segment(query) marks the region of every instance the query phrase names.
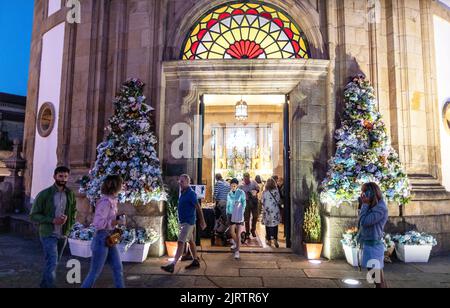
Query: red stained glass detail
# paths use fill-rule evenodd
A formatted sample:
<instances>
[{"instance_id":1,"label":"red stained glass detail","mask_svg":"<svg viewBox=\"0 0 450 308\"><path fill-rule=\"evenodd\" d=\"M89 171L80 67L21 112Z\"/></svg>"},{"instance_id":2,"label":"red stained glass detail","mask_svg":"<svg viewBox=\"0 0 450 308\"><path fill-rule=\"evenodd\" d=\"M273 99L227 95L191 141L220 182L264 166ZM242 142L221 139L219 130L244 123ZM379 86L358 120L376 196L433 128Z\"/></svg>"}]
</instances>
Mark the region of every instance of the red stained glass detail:
<instances>
[{"instance_id":1,"label":"red stained glass detail","mask_svg":"<svg viewBox=\"0 0 450 308\"><path fill-rule=\"evenodd\" d=\"M270 20L272 19L272 15L270 13L264 12L260 14L260 16Z\"/></svg>"},{"instance_id":2,"label":"red stained glass detail","mask_svg":"<svg viewBox=\"0 0 450 308\"><path fill-rule=\"evenodd\" d=\"M279 19L273 19L273 22L277 24L278 26L282 28L284 26L283 22Z\"/></svg>"},{"instance_id":3,"label":"red stained glass detail","mask_svg":"<svg viewBox=\"0 0 450 308\"><path fill-rule=\"evenodd\" d=\"M199 43L199 41L198 41L194 43L193 42L191 49L192 53L195 54L197 50Z\"/></svg>"},{"instance_id":4,"label":"red stained glass detail","mask_svg":"<svg viewBox=\"0 0 450 308\"><path fill-rule=\"evenodd\" d=\"M293 34L292 30L288 28L284 28L284 31L286 35L287 35L290 40L294 39L293 38Z\"/></svg>"},{"instance_id":5,"label":"red stained glass detail","mask_svg":"<svg viewBox=\"0 0 450 308\"><path fill-rule=\"evenodd\" d=\"M299 44L295 41L293 41L291 42L294 48L295 52L295 53L299 53L300 49L300 48Z\"/></svg>"},{"instance_id":6,"label":"red stained glass detail","mask_svg":"<svg viewBox=\"0 0 450 308\"><path fill-rule=\"evenodd\" d=\"M257 15L259 14L257 10L253 9L250 9L246 11L246 14L253 15Z\"/></svg>"},{"instance_id":7,"label":"red stained glass detail","mask_svg":"<svg viewBox=\"0 0 450 308\"><path fill-rule=\"evenodd\" d=\"M221 20L225 19L231 16L231 14L229 13L222 13L219 17L218 19Z\"/></svg>"},{"instance_id":8,"label":"red stained glass detail","mask_svg":"<svg viewBox=\"0 0 450 308\"><path fill-rule=\"evenodd\" d=\"M209 29L215 25L218 21L215 19L210 20L207 24L207 28Z\"/></svg>"},{"instance_id":9,"label":"red stained glass detail","mask_svg":"<svg viewBox=\"0 0 450 308\"><path fill-rule=\"evenodd\" d=\"M262 54L264 53L264 51L259 44L254 43L256 42L246 40L242 40L237 42L236 42L232 45L230 47L226 52L228 54L232 57L238 59L254 59L258 57Z\"/></svg>"},{"instance_id":10,"label":"red stained glass detail","mask_svg":"<svg viewBox=\"0 0 450 308\"><path fill-rule=\"evenodd\" d=\"M207 31L206 29L202 29L202 31L201 29L197 36L199 41L202 39L207 32Z\"/></svg>"},{"instance_id":11,"label":"red stained glass detail","mask_svg":"<svg viewBox=\"0 0 450 308\"><path fill-rule=\"evenodd\" d=\"M232 15L243 15L244 13L244 11L240 9L235 9L232 13Z\"/></svg>"}]
</instances>

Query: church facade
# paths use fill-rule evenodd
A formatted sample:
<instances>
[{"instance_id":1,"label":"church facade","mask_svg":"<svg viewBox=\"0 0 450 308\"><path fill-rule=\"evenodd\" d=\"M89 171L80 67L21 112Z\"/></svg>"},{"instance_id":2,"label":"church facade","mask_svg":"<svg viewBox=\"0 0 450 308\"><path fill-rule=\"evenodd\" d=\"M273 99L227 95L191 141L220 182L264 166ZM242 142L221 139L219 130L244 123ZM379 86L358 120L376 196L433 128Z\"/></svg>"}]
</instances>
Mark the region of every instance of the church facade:
<instances>
[{"instance_id":1,"label":"church facade","mask_svg":"<svg viewBox=\"0 0 450 308\"><path fill-rule=\"evenodd\" d=\"M36 0L25 128L24 154L27 161L25 176L25 193L32 200L40 190L52 183L52 172L56 165L66 165L72 169L72 185L76 189L75 181L88 172L96 158L96 147L104 139L104 129L112 112L113 99L122 82L129 78L139 78L146 84L145 93L154 111L155 128L165 181L170 184L182 173L189 173L197 183L205 181L202 172L202 157L197 152L204 145L195 121L202 116L205 95L281 95L285 97L283 131L284 172L290 192L288 200L288 237L294 252L302 249L302 212L310 192L316 189L326 174L327 162L335 151L334 132L340 122L343 89L351 76L362 73L373 83L378 99L378 103L394 147L397 151L413 185L413 201L403 209L403 217L399 217L399 208L394 204L390 205L390 229L395 230L408 226L436 235L439 244L435 252L450 251L450 171L446 164L450 143L449 124L445 107L450 95L442 81L450 69L442 67L447 47L436 44L437 31L445 33L450 26L450 9L438 1L426 0L272 0L258 1L196 0L91 0L71 1L80 10L74 13L60 0ZM333 259L341 254L339 242L343 230L355 224L355 206L330 207L325 212L324 255ZM181 158L173 153L173 146L181 135L175 128L181 124L190 128L190 145ZM79 195L79 220L89 220L90 209L84 198ZM69 21L68 15L79 13L80 23Z\"/></svg>"}]
</instances>

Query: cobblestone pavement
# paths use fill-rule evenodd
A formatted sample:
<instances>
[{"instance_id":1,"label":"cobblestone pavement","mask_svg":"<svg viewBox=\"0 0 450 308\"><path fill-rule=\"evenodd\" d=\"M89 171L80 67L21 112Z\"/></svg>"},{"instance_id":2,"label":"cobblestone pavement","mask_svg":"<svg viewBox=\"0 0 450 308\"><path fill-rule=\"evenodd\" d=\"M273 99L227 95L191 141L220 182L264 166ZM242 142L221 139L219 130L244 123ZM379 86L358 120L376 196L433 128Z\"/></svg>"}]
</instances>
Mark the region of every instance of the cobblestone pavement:
<instances>
[{"instance_id":1,"label":"cobblestone pavement","mask_svg":"<svg viewBox=\"0 0 450 308\"><path fill-rule=\"evenodd\" d=\"M201 269L190 271L184 269L186 262L179 263L174 275L163 273L159 267L167 262L167 258L150 259L142 264L124 264L124 269L127 287L144 288L230 288L340 288L349 287L341 281L346 278L352 278L360 281L359 287L367 288L372 286L367 283L365 279L366 273L360 272L341 260L333 261L325 261L320 265L311 264L303 257L288 253L269 254L265 253L241 253L241 261L235 261L229 253L202 253ZM40 244L37 240L24 239L15 235L3 234L0 237L0 288L35 288L39 285L43 256ZM387 264L385 269L388 286L392 288L413 287L438 288L450 288L450 256L432 258L428 264L409 264L399 263ZM76 288L80 285L67 284L66 280L67 270L64 266L71 257L67 250L58 269L57 280L57 286L64 288ZM95 287L113 287L111 270L106 266L104 271ZM81 263L82 277L86 277L89 267L89 259L79 259Z\"/></svg>"}]
</instances>

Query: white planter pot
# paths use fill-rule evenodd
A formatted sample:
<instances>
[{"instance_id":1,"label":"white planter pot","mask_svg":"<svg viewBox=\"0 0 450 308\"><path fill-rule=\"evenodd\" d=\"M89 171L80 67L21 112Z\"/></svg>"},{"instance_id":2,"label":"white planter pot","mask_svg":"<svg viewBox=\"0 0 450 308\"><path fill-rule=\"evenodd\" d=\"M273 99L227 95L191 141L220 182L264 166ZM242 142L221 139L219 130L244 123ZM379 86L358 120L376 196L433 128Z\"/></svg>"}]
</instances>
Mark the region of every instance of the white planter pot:
<instances>
[{"instance_id":1,"label":"white planter pot","mask_svg":"<svg viewBox=\"0 0 450 308\"><path fill-rule=\"evenodd\" d=\"M397 256L400 260L406 263L427 263L429 259L432 248L432 245L423 245L425 246L412 245L396 244L396 248L395 248Z\"/></svg>"},{"instance_id":2,"label":"white planter pot","mask_svg":"<svg viewBox=\"0 0 450 308\"><path fill-rule=\"evenodd\" d=\"M89 258L92 256L92 252L91 247L92 241L83 241L69 238L68 240L70 249L71 255L74 256L85 258Z\"/></svg>"},{"instance_id":3,"label":"white planter pot","mask_svg":"<svg viewBox=\"0 0 450 308\"><path fill-rule=\"evenodd\" d=\"M345 253L346 259L349 264L354 267L358 267L359 264L358 259L358 248L353 248L347 245L344 245L343 243L343 248Z\"/></svg>"},{"instance_id":4,"label":"white planter pot","mask_svg":"<svg viewBox=\"0 0 450 308\"><path fill-rule=\"evenodd\" d=\"M149 250L151 244L147 243L148 244L133 244L126 252L124 251L125 245L123 244L119 244L118 247L120 254L121 260L122 262L143 263L147 258Z\"/></svg>"}]
</instances>

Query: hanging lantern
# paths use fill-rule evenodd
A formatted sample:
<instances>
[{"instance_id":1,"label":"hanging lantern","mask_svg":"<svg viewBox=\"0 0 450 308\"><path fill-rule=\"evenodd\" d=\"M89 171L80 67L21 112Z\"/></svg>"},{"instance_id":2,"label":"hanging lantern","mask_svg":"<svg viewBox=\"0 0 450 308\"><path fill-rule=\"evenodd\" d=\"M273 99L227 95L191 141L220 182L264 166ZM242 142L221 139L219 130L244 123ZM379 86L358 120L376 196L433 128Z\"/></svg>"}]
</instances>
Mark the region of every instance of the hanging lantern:
<instances>
[{"instance_id":1,"label":"hanging lantern","mask_svg":"<svg viewBox=\"0 0 450 308\"><path fill-rule=\"evenodd\" d=\"M248 119L248 104L244 101L242 99L238 102L237 103L235 109L235 116L236 120L240 121L244 121Z\"/></svg>"}]
</instances>

